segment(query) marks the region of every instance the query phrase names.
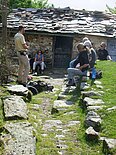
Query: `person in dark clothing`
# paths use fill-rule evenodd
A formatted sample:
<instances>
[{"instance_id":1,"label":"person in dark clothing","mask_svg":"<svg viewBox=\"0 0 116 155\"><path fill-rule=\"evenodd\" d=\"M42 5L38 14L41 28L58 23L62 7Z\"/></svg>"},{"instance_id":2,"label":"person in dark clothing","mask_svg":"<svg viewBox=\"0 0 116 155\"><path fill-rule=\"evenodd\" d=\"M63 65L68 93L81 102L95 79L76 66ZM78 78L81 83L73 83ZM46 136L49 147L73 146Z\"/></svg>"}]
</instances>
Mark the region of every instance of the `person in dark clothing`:
<instances>
[{"instance_id":1,"label":"person in dark clothing","mask_svg":"<svg viewBox=\"0 0 116 155\"><path fill-rule=\"evenodd\" d=\"M79 52L78 56L74 63L72 64L76 67L74 68L69 68L67 69L68 75L68 86L71 85L75 84L74 83L74 76L80 75L78 76L86 75L87 73L87 71L89 67L88 50L87 52L87 50L83 43L79 43L77 47L77 48Z\"/></svg>"},{"instance_id":2,"label":"person in dark clothing","mask_svg":"<svg viewBox=\"0 0 116 155\"><path fill-rule=\"evenodd\" d=\"M96 52L92 46L92 43L89 41L85 41L84 43L84 47L85 45L87 49L88 47L88 51L89 61L90 68L91 70L94 66L96 62L97 55Z\"/></svg>"},{"instance_id":3,"label":"person in dark clothing","mask_svg":"<svg viewBox=\"0 0 116 155\"><path fill-rule=\"evenodd\" d=\"M108 55L108 51L106 49L106 44L103 42L102 42L98 51L97 52L98 60L112 60L109 54Z\"/></svg>"},{"instance_id":4,"label":"person in dark clothing","mask_svg":"<svg viewBox=\"0 0 116 155\"><path fill-rule=\"evenodd\" d=\"M76 58L71 61L70 60L69 67L70 68L75 68L77 64L78 58L79 53L78 53Z\"/></svg>"}]
</instances>

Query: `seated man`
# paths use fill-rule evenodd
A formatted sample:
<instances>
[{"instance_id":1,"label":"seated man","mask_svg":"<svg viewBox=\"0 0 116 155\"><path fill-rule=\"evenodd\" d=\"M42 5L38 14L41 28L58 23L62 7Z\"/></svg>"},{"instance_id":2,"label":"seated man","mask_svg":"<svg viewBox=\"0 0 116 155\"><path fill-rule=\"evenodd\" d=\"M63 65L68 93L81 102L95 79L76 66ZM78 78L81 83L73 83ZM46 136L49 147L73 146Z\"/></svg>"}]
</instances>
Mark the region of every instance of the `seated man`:
<instances>
[{"instance_id":1,"label":"seated man","mask_svg":"<svg viewBox=\"0 0 116 155\"><path fill-rule=\"evenodd\" d=\"M39 65L40 65L41 69L41 73L43 73L45 65L44 60L44 54L43 56L42 51L39 50L35 56L34 62L33 65L33 72L35 73L36 66Z\"/></svg>"},{"instance_id":2,"label":"seated man","mask_svg":"<svg viewBox=\"0 0 116 155\"><path fill-rule=\"evenodd\" d=\"M90 54L91 53L91 56L94 57L95 57L95 53L96 53L94 49L92 48L92 44L90 40L86 37L85 36L82 40L82 41L84 44L84 46L88 46L86 47L90 48L89 53L90 56ZM69 68L75 68L77 64L78 58L78 54L77 57L70 62L69 64ZM93 60L92 58L92 62L93 64ZM90 52L90 49L92 51ZM93 50L94 50L94 51L93 52Z\"/></svg>"},{"instance_id":3,"label":"seated man","mask_svg":"<svg viewBox=\"0 0 116 155\"><path fill-rule=\"evenodd\" d=\"M109 54L108 55L108 51L106 49L106 44L103 42L102 42L99 49L98 48L97 55L99 60L112 60Z\"/></svg>"},{"instance_id":4,"label":"seated man","mask_svg":"<svg viewBox=\"0 0 116 155\"><path fill-rule=\"evenodd\" d=\"M76 61L76 65L74 65L79 67L73 68L69 68L67 69L68 75L68 82L67 86L75 85L74 84L74 76L78 76L76 75L82 76L87 74L87 71L89 66L88 51L84 45L83 43L79 43L77 47L78 51L79 51L78 58Z\"/></svg>"}]
</instances>

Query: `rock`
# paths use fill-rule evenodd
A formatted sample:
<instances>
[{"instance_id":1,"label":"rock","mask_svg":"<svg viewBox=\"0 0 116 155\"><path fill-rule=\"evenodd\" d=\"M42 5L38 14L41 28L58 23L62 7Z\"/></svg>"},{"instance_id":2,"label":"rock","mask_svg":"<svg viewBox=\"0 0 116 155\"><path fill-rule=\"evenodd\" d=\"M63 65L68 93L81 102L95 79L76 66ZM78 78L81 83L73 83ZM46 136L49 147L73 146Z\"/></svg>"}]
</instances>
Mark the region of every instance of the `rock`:
<instances>
[{"instance_id":1,"label":"rock","mask_svg":"<svg viewBox=\"0 0 116 155\"><path fill-rule=\"evenodd\" d=\"M88 92L83 92L81 93L82 95L83 100L85 97L98 96L102 96L99 92L91 91L86 91Z\"/></svg>"},{"instance_id":2,"label":"rock","mask_svg":"<svg viewBox=\"0 0 116 155\"><path fill-rule=\"evenodd\" d=\"M106 106L88 106L87 109L87 111L93 111L91 110L96 111L102 109L104 109L102 108Z\"/></svg>"},{"instance_id":3,"label":"rock","mask_svg":"<svg viewBox=\"0 0 116 155\"><path fill-rule=\"evenodd\" d=\"M51 114L57 113L61 110L65 110L74 104L73 103L72 101L60 100L55 100L52 108Z\"/></svg>"},{"instance_id":4,"label":"rock","mask_svg":"<svg viewBox=\"0 0 116 155\"><path fill-rule=\"evenodd\" d=\"M103 84L101 83L103 82L95 80L94 83L94 84L99 85Z\"/></svg>"},{"instance_id":5,"label":"rock","mask_svg":"<svg viewBox=\"0 0 116 155\"><path fill-rule=\"evenodd\" d=\"M103 142L103 150L104 154L111 155L111 154L114 155L116 154L116 139L105 138Z\"/></svg>"},{"instance_id":6,"label":"rock","mask_svg":"<svg viewBox=\"0 0 116 155\"><path fill-rule=\"evenodd\" d=\"M106 109L109 111L111 111L116 110L116 106L113 106L113 107Z\"/></svg>"},{"instance_id":7,"label":"rock","mask_svg":"<svg viewBox=\"0 0 116 155\"><path fill-rule=\"evenodd\" d=\"M86 131L85 133L86 135L86 139L89 141L98 141L99 135L99 133L94 130L93 127L89 127Z\"/></svg>"},{"instance_id":8,"label":"rock","mask_svg":"<svg viewBox=\"0 0 116 155\"><path fill-rule=\"evenodd\" d=\"M43 126L43 130L48 131L52 131L54 127L57 128L62 128L62 122L59 120L49 120L45 121L45 124Z\"/></svg>"},{"instance_id":9,"label":"rock","mask_svg":"<svg viewBox=\"0 0 116 155\"><path fill-rule=\"evenodd\" d=\"M27 155L34 155L36 154L35 150L36 146L36 140L34 136L33 135L33 130L34 130L30 123L26 122L19 122L17 123L10 123L5 125L4 127L8 133L9 134L5 134L1 136L2 141L3 139L4 145L4 153L7 155L24 155L22 154Z\"/></svg>"},{"instance_id":10,"label":"rock","mask_svg":"<svg viewBox=\"0 0 116 155\"><path fill-rule=\"evenodd\" d=\"M17 117L26 119L28 118L28 114L27 105L24 101L20 96L8 96L3 98L4 110L5 118L7 119L11 118L9 119L14 119L16 118L17 120Z\"/></svg>"},{"instance_id":11,"label":"rock","mask_svg":"<svg viewBox=\"0 0 116 155\"><path fill-rule=\"evenodd\" d=\"M71 101L59 100L55 100L54 103L53 107L55 108L58 107L69 107L73 105L73 102Z\"/></svg>"},{"instance_id":12,"label":"rock","mask_svg":"<svg viewBox=\"0 0 116 155\"><path fill-rule=\"evenodd\" d=\"M22 96L26 96L28 93L28 89L22 85L12 85L7 87L9 92L12 94L21 95Z\"/></svg>"},{"instance_id":13,"label":"rock","mask_svg":"<svg viewBox=\"0 0 116 155\"><path fill-rule=\"evenodd\" d=\"M103 86L99 85L96 85L97 88L102 89L103 89Z\"/></svg>"},{"instance_id":14,"label":"rock","mask_svg":"<svg viewBox=\"0 0 116 155\"><path fill-rule=\"evenodd\" d=\"M86 96L83 100L83 104L87 106L85 107L90 106L100 105L104 104L103 100L99 99L94 99L87 97Z\"/></svg>"},{"instance_id":15,"label":"rock","mask_svg":"<svg viewBox=\"0 0 116 155\"><path fill-rule=\"evenodd\" d=\"M66 99L67 96L62 93L61 92L58 96L58 100L61 100Z\"/></svg>"},{"instance_id":16,"label":"rock","mask_svg":"<svg viewBox=\"0 0 116 155\"><path fill-rule=\"evenodd\" d=\"M64 115L71 115L76 113L76 111L72 111L64 113Z\"/></svg>"},{"instance_id":17,"label":"rock","mask_svg":"<svg viewBox=\"0 0 116 155\"><path fill-rule=\"evenodd\" d=\"M90 88L90 85L84 82L81 82L80 89L81 90L86 90Z\"/></svg>"},{"instance_id":18,"label":"rock","mask_svg":"<svg viewBox=\"0 0 116 155\"><path fill-rule=\"evenodd\" d=\"M91 126L95 129L93 130L100 131L101 125L101 119L99 115L95 112L93 111L92 111L88 112L88 113L85 120L85 126L90 127Z\"/></svg>"},{"instance_id":19,"label":"rock","mask_svg":"<svg viewBox=\"0 0 116 155\"><path fill-rule=\"evenodd\" d=\"M73 126L81 123L79 122L81 121L69 121L67 127Z\"/></svg>"}]
</instances>

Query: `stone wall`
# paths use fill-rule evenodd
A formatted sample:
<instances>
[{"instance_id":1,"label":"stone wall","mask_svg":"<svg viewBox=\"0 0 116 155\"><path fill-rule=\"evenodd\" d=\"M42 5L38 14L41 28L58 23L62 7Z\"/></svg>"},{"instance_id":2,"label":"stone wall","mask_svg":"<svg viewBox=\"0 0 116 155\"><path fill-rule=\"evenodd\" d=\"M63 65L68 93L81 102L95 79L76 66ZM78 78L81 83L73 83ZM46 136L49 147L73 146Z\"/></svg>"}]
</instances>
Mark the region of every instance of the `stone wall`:
<instances>
[{"instance_id":1,"label":"stone wall","mask_svg":"<svg viewBox=\"0 0 116 155\"><path fill-rule=\"evenodd\" d=\"M29 52L32 58L33 56L34 58L35 53L39 50L42 50L44 54L46 64L51 66L52 64L53 53L52 49L53 43L53 37L40 35L27 35L26 38L27 39L27 43L28 43L30 47Z\"/></svg>"},{"instance_id":2,"label":"stone wall","mask_svg":"<svg viewBox=\"0 0 116 155\"><path fill-rule=\"evenodd\" d=\"M45 62L48 63L46 64L51 66L53 54L52 49L53 37L40 35L30 35L26 34L25 37L25 39L30 48L29 47L29 51L28 51L31 57L33 58L35 54L38 50L42 50L44 54L45 58ZM12 57L14 57L14 60L17 56L17 55L14 49L15 49L14 42L14 35L13 35L9 37L8 46L9 52Z\"/></svg>"},{"instance_id":3,"label":"stone wall","mask_svg":"<svg viewBox=\"0 0 116 155\"><path fill-rule=\"evenodd\" d=\"M49 67L52 67L53 57L53 37L48 35L32 34L34 35L30 34L26 34L25 36L27 44L30 46L29 51L29 55L30 53L31 57L34 57L35 53L39 50L42 50L44 53L46 65ZM9 36L8 37L8 50L9 55L11 55L13 59L14 62L14 59L17 63L17 55L15 51L14 50L14 34L13 34ZM71 59L75 58L77 54L77 44L82 41L82 40L85 36L85 35L78 35L78 34L74 36L73 42L73 46ZM107 43L107 39L106 37L92 36L86 35L87 38L88 37L90 39L93 44L95 49L99 49L97 48L99 47L101 42L103 42L103 41Z\"/></svg>"}]
</instances>

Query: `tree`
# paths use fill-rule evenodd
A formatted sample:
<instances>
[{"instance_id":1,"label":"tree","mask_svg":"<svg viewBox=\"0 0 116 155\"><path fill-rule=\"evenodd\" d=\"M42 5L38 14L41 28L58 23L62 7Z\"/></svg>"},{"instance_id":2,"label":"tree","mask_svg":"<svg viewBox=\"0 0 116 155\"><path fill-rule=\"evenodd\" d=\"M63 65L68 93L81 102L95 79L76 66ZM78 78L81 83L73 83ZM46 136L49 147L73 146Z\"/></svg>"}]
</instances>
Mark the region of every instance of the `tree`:
<instances>
[{"instance_id":1,"label":"tree","mask_svg":"<svg viewBox=\"0 0 116 155\"><path fill-rule=\"evenodd\" d=\"M9 0L9 5L10 9L17 8L27 8L31 7L31 0Z\"/></svg>"},{"instance_id":2,"label":"tree","mask_svg":"<svg viewBox=\"0 0 116 155\"><path fill-rule=\"evenodd\" d=\"M49 8L51 6L48 4L48 0L33 0L32 3L32 8Z\"/></svg>"},{"instance_id":3,"label":"tree","mask_svg":"<svg viewBox=\"0 0 116 155\"><path fill-rule=\"evenodd\" d=\"M7 82L9 74L10 74L10 70L9 67L10 65L8 60L7 62L7 53L8 55L7 50L7 21L8 7L7 8L8 1L6 0L1 0L1 12L2 28L2 38L0 46L0 84L4 84L2 83Z\"/></svg>"},{"instance_id":4,"label":"tree","mask_svg":"<svg viewBox=\"0 0 116 155\"><path fill-rule=\"evenodd\" d=\"M109 11L114 14L116 14L116 6L113 8L112 8L107 5L106 6L108 10ZM115 4L116 4L116 3L115 2Z\"/></svg>"},{"instance_id":5,"label":"tree","mask_svg":"<svg viewBox=\"0 0 116 155\"><path fill-rule=\"evenodd\" d=\"M9 0L9 7L10 9L17 8L47 8L51 6L51 5L48 4L48 0Z\"/></svg>"}]
</instances>

